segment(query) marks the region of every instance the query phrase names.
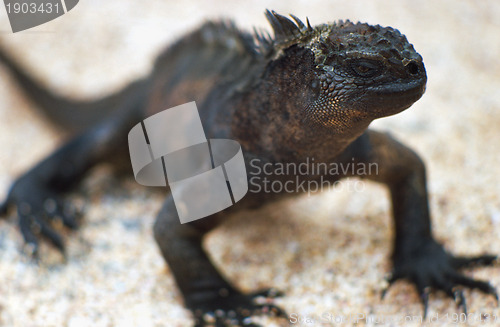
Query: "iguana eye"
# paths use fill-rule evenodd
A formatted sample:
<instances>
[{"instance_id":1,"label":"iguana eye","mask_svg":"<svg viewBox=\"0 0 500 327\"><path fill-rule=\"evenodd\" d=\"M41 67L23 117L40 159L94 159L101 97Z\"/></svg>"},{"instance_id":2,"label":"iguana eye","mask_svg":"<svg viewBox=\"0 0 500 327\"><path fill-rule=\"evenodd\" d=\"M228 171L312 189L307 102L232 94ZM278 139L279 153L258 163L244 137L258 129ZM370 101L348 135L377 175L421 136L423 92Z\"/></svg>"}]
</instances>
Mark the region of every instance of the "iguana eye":
<instances>
[{"instance_id":1,"label":"iguana eye","mask_svg":"<svg viewBox=\"0 0 500 327\"><path fill-rule=\"evenodd\" d=\"M363 77L372 77L376 75L380 72L380 67L378 63L372 61L362 60L356 60L350 63L350 67L356 75Z\"/></svg>"}]
</instances>

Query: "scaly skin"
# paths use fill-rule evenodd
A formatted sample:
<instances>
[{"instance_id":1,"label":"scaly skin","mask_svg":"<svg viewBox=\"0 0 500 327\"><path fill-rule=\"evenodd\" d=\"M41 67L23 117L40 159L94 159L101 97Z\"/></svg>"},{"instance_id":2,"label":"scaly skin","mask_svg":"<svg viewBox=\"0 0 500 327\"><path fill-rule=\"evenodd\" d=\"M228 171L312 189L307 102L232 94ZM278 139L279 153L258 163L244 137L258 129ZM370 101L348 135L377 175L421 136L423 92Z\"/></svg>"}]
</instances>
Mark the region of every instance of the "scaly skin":
<instances>
[{"instance_id":1,"label":"scaly skin","mask_svg":"<svg viewBox=\"0 0 500 327\"><path fill-rule=\"evenodd\" d=\"M76 227L72 210L64 210L63 193L79 181L91 167L103 161L129 161L126 136L131 127L144 118L167 108L195 100L198 105L207 137L236 139L242 146L249 176L255 176L265 163L301 163L312 157L315 163L342 164L377 164L377 171L360 177L386 184L391 192L395 230L392 282L403 277L414 284L421 295L426 310L429 290L443 290L465 308L465 299L459 286L478 289L496 297L495 289L487 282L474 280L461 274L458 269L473 264L490 265L497 257L488 255L471 258L456 257L446 251L432 236L424 164L417 154L389 136L366 129L372 120L395 114L408 108L424 94L427 75L421 57L401 33L393 28L340 22L312 27L293 16L294 21L267 10L266 15L274 30L274 39L257 32L255 36L237 30L231 23L207 23L169 48L158 58L150 75L109 97L97 101L77 102L57 97L36 83L2 51L0 57L29 96L52 117L68 126L87 122L92 125L18 179L12 187L2 209L17 207L21 232L37 253L39 234L44 235L63 251L63 239L51 228L51 219L59 218L69 227ZM272 304L259 305L254 302L255 294L242 294L220 275L203 249L202 242L206 233L242 209L254 208L298 193L250 193L234 206L212 216L186 224L180 224L171 195L167 197L154 226L155 239L176 280L187 307L193 312L197 326L255 325L248 318L255 314L270 313L285 315L284 311ZM324 176L299 176L303 180L326 180L333 182L357 172L347 171L344 175ZM67 111L76 108L87 109L86 119L72 117ZM286 182L297 177L277 175L266 178ZM262 291L259 296L271 297L279 295L272 291ZM95 113L105 111L107 116L100 121ZM259 159L258 166L248 165L252 159Z\"/></svg>"}]
</instances>

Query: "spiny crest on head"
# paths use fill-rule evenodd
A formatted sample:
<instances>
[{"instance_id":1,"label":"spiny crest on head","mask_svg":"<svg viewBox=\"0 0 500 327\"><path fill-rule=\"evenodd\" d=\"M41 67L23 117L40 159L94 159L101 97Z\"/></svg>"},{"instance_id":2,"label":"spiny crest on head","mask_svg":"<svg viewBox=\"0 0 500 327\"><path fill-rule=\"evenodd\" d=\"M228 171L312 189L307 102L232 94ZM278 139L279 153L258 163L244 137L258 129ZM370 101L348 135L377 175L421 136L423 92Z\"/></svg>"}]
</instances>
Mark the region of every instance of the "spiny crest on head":
<instances>
[{"instance_id":1,"label":"spiny crest on head","mask_svg":"<svg viewBox=\"0 0 500 327\"><path fill-rule=\"evenodd\" d=\"M310 24L307 18L307 28L304 24L300 19L295 16L291 14L289 15L294 19L295 23L286 17L278 14L274 10L272 11L266 10L265 15L272 27L275 35L275 41L280 42L286 42L287 40L294 39L303 35L304 32L312 32L312 28Z\"/></svg>"},{"instance_id":2,"label":"spiny crest on head","mask_svg":"<svg viewBox=\"0 0 500 327\"><path fill-rule=\"evenodd\" d=\"M420 55L416 52L411 44L407 41L406 37L397 30L391 27L385 27L378 25L371 25L364 23L354 23L348 20L344 21L341 20L331 25L321 25L317 27L318 33L320 35L319 44L310 45L316 55L316 63L321 64L333 60L337 57L342 57L349 53L352 55L356 53L363 55L369 54L382 56L389 61L400 61L421 60Z\"/></svg>"},{"instance_id":3,"label":"spiny crest on head","mask_svg":"<svg viewBox=\"0 0 500 327\"><path fill-rule=\"evenodd\" d=\"M389 60L421 60L421 58L404 36L396 29L363 23L354 23L348 20L341 20L335 23L318 25L313 28L307 18L305 24L294 15L290 14L292 20L273 11L266 10L265 15L273 29L274 37L255 31L255 35L258 42L258 50L262 53L268 54L298 43L311 49L316 54L316 64L323 65L327 59L350 52L358 52L362 53L375 52Z\"/></svg>"},{"instance_id":4,"label":"spiny crest on head","mask_svg":"<svg viewBox=\"0 0 500 327\"><path fill-rule=\"evenodd\" d=\"M276 47L281 48L298 42L304 38L310 36L314 31L310 24L308 17L305 24L298 18L295 15L289 14L293 21L286 17L278 14L274 10L272 11L266 10L265 14L267 19L271 25L274 33L274 39L271 39L268 35L267 38L264 34L256 32L256 36L261 46L263 46L265 50L269 50L273 45Z\"/></svg>"}]
</instances>

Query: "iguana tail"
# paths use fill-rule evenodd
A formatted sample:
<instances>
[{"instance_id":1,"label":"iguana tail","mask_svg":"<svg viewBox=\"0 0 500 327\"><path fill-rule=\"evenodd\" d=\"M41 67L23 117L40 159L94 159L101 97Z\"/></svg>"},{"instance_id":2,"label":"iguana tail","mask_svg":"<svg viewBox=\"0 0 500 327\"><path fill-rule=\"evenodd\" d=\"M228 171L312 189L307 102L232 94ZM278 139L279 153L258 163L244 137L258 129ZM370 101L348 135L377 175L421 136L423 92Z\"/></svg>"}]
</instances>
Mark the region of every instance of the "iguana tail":
<instances>
[{"instance_id":1,"label":"iguana tail","mask_svg":"<svg viewBox=\"0 0 500 327\"><path fill-rule=\"evenodd\" d=\"M108 116L114 111L123 107L129 107L131 102L137 103L137 96L145 96L141 91L145 86L145 80L140 80L130 84L121 90L111 95L100 99L88 101L82 101L67 99L56 94L43 86L30 76L0 47L0 62L4 64L10 71L17 82L23 90L40 108L43 113L50 121L71 132L76 132L81 131Z\"/></svg>"}]
</instances>

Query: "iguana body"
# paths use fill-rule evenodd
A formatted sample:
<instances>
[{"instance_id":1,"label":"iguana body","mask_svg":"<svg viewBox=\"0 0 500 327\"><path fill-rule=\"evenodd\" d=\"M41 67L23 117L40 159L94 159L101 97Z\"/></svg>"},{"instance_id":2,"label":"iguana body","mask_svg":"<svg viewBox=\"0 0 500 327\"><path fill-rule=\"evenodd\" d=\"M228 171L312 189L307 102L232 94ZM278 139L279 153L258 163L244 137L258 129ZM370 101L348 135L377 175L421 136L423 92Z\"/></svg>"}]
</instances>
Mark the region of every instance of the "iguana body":
<instances>
[{"instance_id":1,"label":"iguana body","mask_svg":"<svg viewBox=\"0 0 500 327\"><path fill-rule=\"evenodd\" d=\"M496 257L487 255L474 258L458 258L448 254L434 239L431 232L424 163L414 152L387 135L366 130L372 120L397 113L409 107L423 95L427 76L421 57L396 29L346 22L312 27L293 17L294 22L273 12L266 12L276 37L252 36L227 23L207 23L169 48L158 58L150 75L108 98L88 103L79 103L58 98L38 85L4 54L0 53L0 58L11 70L27 93L54 118L65 125L79 127L84 122L91 126L18 179L11 189L5 207L17 207L21 231L26 241L37 248L39 234L43 234L62 250L63 242L42 216L60 217L68 227L76 226L71 212L63 210L61 195L82 178L89 168L103 161L128 162L127 133L136 124L153 113L196 100L207 137L234 139L242 145L249 175L254 176L248 162L257 158L260 166L269 163L301 163L312 157L315 162L342 164L377 164L377 173L359 176L388 185L391 192L396 233L392 258L394 264L392 280L406 278L416 285L426 307L430 287L444 291L465 306L463 295L455 286L460 285L475 288L496 296L495 290L487 282L477 281L462 275L456 270L471 263L491 264ZM253 303L253 295L242 294L220 275L203 250L202 241L205 234L239 210L257 207L296 193L248 193L244 199L224 211L188 224L180 224L171 195L167 197L154 225L154 235L183 295L186 305L195 315L198 327L206 325L206 313L216 313L214 320L217 326L249 323L245 319L257 311L284 313L273 305L264 306ZM353 175L350 170L343 174L330 176L310 175L299 177L304 180L327 179L331 182ZM90 113L76 123L68 111L85 110ZM284 183L297 177L277 174L267 177ZM98 112L105 113L105 118L99 120Z\"/></svg>"}]
</instances>

